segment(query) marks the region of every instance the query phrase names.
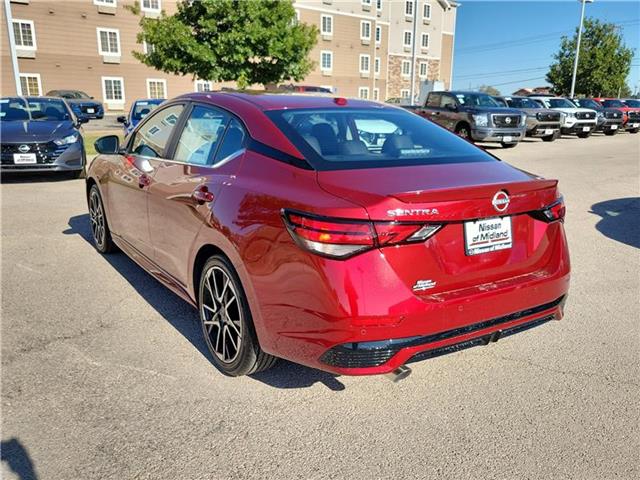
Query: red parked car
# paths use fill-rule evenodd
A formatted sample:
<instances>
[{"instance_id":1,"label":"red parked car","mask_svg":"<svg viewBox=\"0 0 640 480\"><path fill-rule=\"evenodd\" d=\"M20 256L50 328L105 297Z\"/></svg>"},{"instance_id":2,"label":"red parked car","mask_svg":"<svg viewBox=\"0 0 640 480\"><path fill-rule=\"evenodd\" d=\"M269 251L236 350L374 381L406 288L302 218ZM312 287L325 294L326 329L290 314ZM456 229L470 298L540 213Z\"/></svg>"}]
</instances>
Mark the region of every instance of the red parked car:
<instances>
[{"instance_id":1,"label":"red parked car","mask_svg":"<svg viewBox=\"0 0 640 480\"><path fill-rule=\"evenodd\" d=\"M595 98L594 100L598 101L605 108L615 108L623 112L624 116L623 124L623 128L630 133L638 133L640 130L640 108L629 105L628 103L622 100L613 98Z\"/></svg>"},{"instance_id":2,"label":"red parked car","mask_svg":"<svg viewBox=\"0 0 640 480\"><path fill-rule=\"evenodd\" d=\"M118 247L166 286L198 308L204 336L216 366L228 375L248 374L270 367L278 357L339 374L372 374L392 372L408 363L487 343L561 317L569 285L569 258L563 225L565 210L556 182L514 168L440 127L398 107L342 98L212 93L185 95L164 103L145 118L121 145L114 135L96 140L97 156L87 173L87 195L95 246L105 254Z\"/></svg>"}]
</instances>

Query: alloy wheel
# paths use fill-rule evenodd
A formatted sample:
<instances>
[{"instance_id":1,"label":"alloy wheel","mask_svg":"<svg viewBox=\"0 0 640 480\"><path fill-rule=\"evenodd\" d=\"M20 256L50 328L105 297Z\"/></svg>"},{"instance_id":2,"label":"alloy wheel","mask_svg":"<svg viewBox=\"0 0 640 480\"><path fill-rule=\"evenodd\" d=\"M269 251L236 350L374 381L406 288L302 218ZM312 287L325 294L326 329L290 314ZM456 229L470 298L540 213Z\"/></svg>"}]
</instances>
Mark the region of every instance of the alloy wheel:
<instances>
[{"instance_id":1,"label":"alloy wheel","mask_svg":"<svg viewBox=\"0 0 640 480\"><path fill-rule=\"evenodd\" d=\"M208 339L212 350L221 361L228 364L233 362L239 355L242 341L243 315L237 292L228 274L221 267L214 266L207 271L205 275L201 306L201 319L204 332Z\"/></svg>"},{"instance_id":2,"label":"alloy wheel","mask_svg":"<svg viewBox=\"0 0 640 480\"><path fill-rule=\"evenodd\" d=\"M105 225L104 212L99 194L95 190L91 192L90 199L89 212L93 237L98 247L103 248L105 244L105 233L106 235Z\"/></svg>"}]
</instances>

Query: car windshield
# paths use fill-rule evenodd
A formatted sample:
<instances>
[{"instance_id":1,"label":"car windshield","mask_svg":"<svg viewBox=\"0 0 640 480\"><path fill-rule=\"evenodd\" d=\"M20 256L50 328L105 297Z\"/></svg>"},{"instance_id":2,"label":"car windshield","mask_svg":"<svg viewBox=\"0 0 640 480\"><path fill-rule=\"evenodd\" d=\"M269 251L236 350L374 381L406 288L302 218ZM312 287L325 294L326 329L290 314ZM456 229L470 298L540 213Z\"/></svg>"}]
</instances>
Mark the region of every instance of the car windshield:
<instances>
[{"instance_id":1,"label":"car windshield","mask_svg":"<svg viewBox=\"0 0 640 480\"><path fill-rule=\"evenodd\" d=\"M500 107L501 105L496 102L492 97L487 94L477 93L455 93L456 99L457 97L459 103L468 106Z\"/></svg>"},{"instance_id":2,"label":"car windshield","mask_svg":"<svg viewBox=\"0 0 640 480\"><path fill-rule=\"evenodd\" d=\"M132 119L136 120L140 120L144 118L152 111L159 106L161 102L140 101L142 102L136 102L133 108L132 115Z\"/></svg>"},{"instance_id":3,"label":"car windshield","mask_svg":"<svg viewBox=\"0 0 640 480\"><path fill-rule=\"evenodd\" d=\"M88 99L91 97L85 93L81 91L60 91L59 96L63 98L70 99Z\"/></svg>"},{"instance_id":4,"label":"car windshield","mask_svg":"<svg viewBox=\"0 0 640 480\"><path fill-rule=\"evenodd\" d=\"M576 105L575 105L570 101L566 99L562 98L549 98L548 101L551 108L576 108Z\"/></svg>"},{"instance_id":5,"label":"car windshield","mask_svg":"<svg viewBox=\"0 0 640 480\"><path fill-rule=\"evenodd\" d=\"M268 116L305 156L311 165L318 170L359 169L363 168L496 161L495 159L457 136L412 113L397 109L364 108L360 109L342 108L323 109L295 109L266 111Z\"/></svg>"},{"instance_id":6,"label":"car windshield","mask_svg":"<svg viewBox=\"0 0 640 480\"><path fill-rule=\"evenodd\" d=\"M623 102L626 106L634 108L640 108L640 100L639 100L629 99L631 100L626 100Z\"/></svg>"},{"instance_id":7,"label":"car windshield","mask_svg":"<svg viewBox=\"0 0 640 480\"><path fill-rule=\"evenodd\" d=\"M587 108L598 110L603 109L602 105L595 101L591 99L578 99L580 100L576 100L580 107Z\"/></svg>"},{"instance_id":8,"label":"car windshield","mask_svg":"<svg viewBox=\"0 0 640 480\"><path fill-rule=\"evenodd\" d=\"M40 98L5 98L0 100L0 117L1 121L60 121L69 120L71 116L64 102L60 100Z\"/></svg>"},{"instance_id":9,"label":"car windshield","mask_svg":"<svg viewBox=\"0 0 640 480\"><path fill-rule=\"evenodd\" d=\"M531 99L527 98L508 98L507 101L508 105L513 108L521 108L536 109L543 108L538 103Z\"/></svg>"},{"instance_id":10,"label":"car windshield","mask_svg":"<svg viewBox=\"0 0 640 480\"><path fill-rule=\"evenodd\" d=\"M621 108L625 107L624 103L622 101L618 100L603 100L603 105L608 108Z\"/></svg>"}]
</instances>

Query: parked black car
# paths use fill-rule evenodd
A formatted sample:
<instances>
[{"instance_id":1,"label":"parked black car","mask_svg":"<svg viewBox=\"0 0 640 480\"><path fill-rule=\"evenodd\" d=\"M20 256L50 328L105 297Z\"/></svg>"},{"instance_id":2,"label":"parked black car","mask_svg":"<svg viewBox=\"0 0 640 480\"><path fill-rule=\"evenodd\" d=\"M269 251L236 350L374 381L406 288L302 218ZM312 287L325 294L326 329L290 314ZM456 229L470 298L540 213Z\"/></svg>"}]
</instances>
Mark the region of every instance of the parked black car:
<instances>
[{"instance_id":1,"label":"parked black car","mask_svg":"<svg viewBox=\"0 0 640 480\"><path fill-rule=\"evenodd\" d=\"M86 119L76 117L64 100L58 98L36 97L8 97L0 99L1 167L1 172L68 172L77 178L82 174L86 161L83 140L80 129Z\"/></svg>"},{"instance_id":2,"label":"parked black car","mask_svg":"<svg viewBox=\"0 0 640 480\"><path fill-rule=\"evenodd\" d=\"M54 90L47 92L46 96L64 98L70 106L77 118L96 119L102 119L104 116L104 108L102 104L82 91L76 90Z\"/></svg>"},{"instance_id":3,"label":"parked black car","mask_svg":"<svg viewBox=\"0 0 640 480\"><path fill-rule=\"evenodd\" d=\"M615 135L622 127L624 120L624 112L617 108L606 108L599 102L595 100L587 98L576 98L571 100L578 106L591 109L597 111L597 122L596 131L602 132L606 135Z\"/></svg>"}]
</instances>

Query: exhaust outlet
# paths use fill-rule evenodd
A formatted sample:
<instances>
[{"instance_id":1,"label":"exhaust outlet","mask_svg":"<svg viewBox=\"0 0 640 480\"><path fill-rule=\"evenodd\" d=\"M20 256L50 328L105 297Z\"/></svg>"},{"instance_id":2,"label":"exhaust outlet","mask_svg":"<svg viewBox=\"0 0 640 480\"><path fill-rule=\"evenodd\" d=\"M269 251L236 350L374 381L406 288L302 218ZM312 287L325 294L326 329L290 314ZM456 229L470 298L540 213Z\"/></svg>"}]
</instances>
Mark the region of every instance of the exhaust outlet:
<instances>
[{"instance_id":1,"label":"exhaust outlet","mask_svg":"<svg viewBox=\"0 0 640 480\"><path fill-rule=\"evenodd\" d=\"M402 365L391 372L386 374L386 375L392 382L397 383L402 380L408 377L413 371L406 365Z\"/></svg>"}]
</instances>

